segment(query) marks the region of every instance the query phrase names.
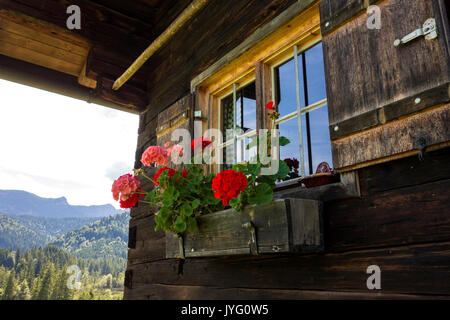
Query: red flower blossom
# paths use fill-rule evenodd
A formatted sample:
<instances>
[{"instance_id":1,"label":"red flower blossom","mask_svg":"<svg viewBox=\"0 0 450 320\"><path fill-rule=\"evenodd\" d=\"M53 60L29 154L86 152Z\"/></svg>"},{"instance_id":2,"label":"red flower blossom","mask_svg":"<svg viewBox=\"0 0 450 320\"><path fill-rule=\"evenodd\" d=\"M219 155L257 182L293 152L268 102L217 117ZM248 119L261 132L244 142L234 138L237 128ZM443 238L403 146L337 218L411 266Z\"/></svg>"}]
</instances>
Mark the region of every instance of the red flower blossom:
<instances>
[{"instance_id":1,"label":"red flower blossom","mask_svg":"<svg viewBox=\"0 0 450 320\"><path fill-rule=\"evenodd\" d=\"M120 207L124 209L128 209L133 207L136 205L140 198L144 198L144 195L139 193L134 193L125 200L120 200ZM139 189L138 192L143 192L143 190Z\"/></svg>"},{"instance_id":2,"label":"red flower blossom","mask_svg":"<svg viewBox=\"0 0 450 320\"><path fill-rule=\"evenodd\" d=\"M273 101L271 101L267 103L265 107L269 110L273 110L275 109L275 105L274 105Z\"/></svg>"},{"instance_id":3,"label":"red flower blossom","mask_svg":"<svg viewBox=\"0 0 450 320\"><path fill-rule=\"evenodd\" d=\"M248 183L246 176L241 172L237 172L233 170L226 170L219 173L212 181L212 188L215 193L215 198L222 200L223 205L227 206L230 200L237 197L244 190Z\"/></svg>"},{"instance_id":4,"label":"red flower blossom","mask_svg":"<svg viewBox=\"0 0 450 320\"><path fill-rule=\"evenodd\" d=\"M206 147L212 143L212 142L203 137L200 137L200 138L192 140L191 145L191 149L195 152L198 148L202 147L202 150L206 148Z\"/></svg>"},{"instance_id":5,"label":"red flower blossom","mask_svg":"<svg viewBox=\"0 0 450 320\"><path fill-rule=\"evenodd\" d=\"M145 166L149 166L153 163L156 163L161 166L165 166L168 164L169 160L169 155L167 151L163 148L159 146L151 146L146 149L142 155L141 161Z\"/></svg>"},{"instance_id":6,"label":"red flower blossom","mask_svg":"<svg viewBox=\"0 0 450 320\"><path fill-rule=\"evenodd\" d=\"M160 168L153 178L153 182L155 186L159 186L159 184L158 180L160 176L164 171L169 170L168 175L169 178L172 178L176 173L176 171L174 169L166 167L162 167L164 168ZM187 171L183 169L182 172L182 177L185 178L189 174L188 171ZM176 181L177 182L179 179L176 180Z\"/></svg>"},{"instance_id":7,"label":"red flower blossom","mask_svg":"<svg viewBox=\"0 0 450 320\"><path fill-rule=\"evenodd\" d=\"M134 176L130 174L126 174L121 176L116 180L113 183L111 191L112 191L114 200L119 200L124 201L128 199L134 192L138 190L138 188L140 185L140 181Z\"/></svg>"}]
</instances>

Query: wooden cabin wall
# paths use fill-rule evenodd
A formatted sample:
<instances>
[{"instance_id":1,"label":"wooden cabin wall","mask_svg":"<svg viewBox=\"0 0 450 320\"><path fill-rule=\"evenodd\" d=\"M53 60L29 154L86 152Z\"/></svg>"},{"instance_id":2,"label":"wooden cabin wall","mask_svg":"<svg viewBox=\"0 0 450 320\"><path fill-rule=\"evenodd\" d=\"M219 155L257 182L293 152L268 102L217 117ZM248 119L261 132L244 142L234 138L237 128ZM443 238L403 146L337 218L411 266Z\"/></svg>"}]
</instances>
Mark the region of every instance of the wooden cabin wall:
<instances>
[{"instance_id":1,"label":"wooden cabin wall","mask_svg":"<svg viewBox=\"0 0 450 320\"><path fill-rule=\"evenodd\" d=\"M450 197L450 147L426 152L423 162L415 154L387 162L369 165L357 169L361 194L360 198L327 201L324 205L324 222L325 252L321 254L301 255L291 254L242 257L199 258L182 260L165 258L165 234L161 231L155 232L154 209L142 204L131 210L128 262L125 280L125 299L362 299L423 299L450 298L450 211L448 206ZM195 101L189 91L189 82L192 76L205 67L201 55L193 56L197 44L193 45L186 56L171 55L167 61L161 59L149 84L149 98L151 102L146 112L141 114L135 167L140 167L140 157L145 148L158 143L157 134L159 112L163 110L175 110L177 105L189 101L189 107L194 107ZM368 290L366 283L369 276L366 271L370 265L378 265L381 270L381 290ZM352 10L354 16L360 13L367 1L347 0L333 2ZM193 58L186 67L173 77L169 77L182 63L186 63L186 57ZM345 24L353 15L337 18L335 28ZM213 44L205 45L204 50L211 52ZM174 43L172 49L176 49L179 44ZM214 61L211 54L208 61ZM216 59L221 56L216 51Z\"/></svg>"},{"instance_id":2,"label":"wooden cabin wall","mask_svg":"<svg viewBox=\"0 0 450 320\"><path fill-rule=\"evenodd\" d=\"M447 205L450 195L450 148L428 153L422 162L415 156L359 170L362 198L325 203L324 217L325 231L325 253L310 255L270 255L258 257L224 258L204 258L181 260L165 258L165 235L162 231L154 232L154 217L148 207L133 208L130 228L135 228L135 238L129 251L125 299L281 299L414 298L434 298L438 296L450 298L450 212ZM368 290L366 286L366 268L371 265L378 265L381 269L381 290Z\"/></svg>"}]
</instances>

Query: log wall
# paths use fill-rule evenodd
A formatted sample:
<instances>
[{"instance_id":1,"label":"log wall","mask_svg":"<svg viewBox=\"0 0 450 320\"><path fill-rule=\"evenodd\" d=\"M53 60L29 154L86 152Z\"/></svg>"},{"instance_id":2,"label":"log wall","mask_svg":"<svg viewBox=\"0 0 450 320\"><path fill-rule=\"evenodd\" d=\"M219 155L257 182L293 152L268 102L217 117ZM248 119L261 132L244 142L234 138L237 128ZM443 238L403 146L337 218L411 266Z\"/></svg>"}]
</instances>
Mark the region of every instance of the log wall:
<instances>
[{"instance_id":1,"label":"log wall","mask_svg":"<svg viewBox=\"0 0 450 320\"><path fill-rule=\"evenodd\" d=\"M131 210L129 254L125 286L125 299L423 299L450 298L450 148L443 145L436 149L427 151L422 162L416 153L382 163L373 163L356 169L361 196L343 199L323 194L324 208L323 216L325 252L318 254L276 254L259 256L175 259L165 259L165 235L163 231L155 232L154 209L142 204ZM158 111L174 106L174 101L195 101L188 92L190 78L195 70L201 71L204 65L200 50L186 70L167 81L161 75L166 75L187 57L173 57L157 66L159 77L152 78L149 82L151 103L146 112L141 114L138 145L136 156L136 167L140 167L139 159L146 147L157 142ZM330 9L329 17L331 22L325 31L329 34L360 13L372 1L354 0L326 1L337 6ZM369 276L366 271L370 265L378 265L381 270L381 290L368 290L366 282ZM429 109L431 113L442 112L447 120L448 108ZM448 121L441 121L439 132L448 131L444 124ZM213 44L193 47L189 50L201 47L208 51ZM334 99L349 99L345 94ZM215 61L209 55L207 61Z\"/></svg>"}]
</instances>

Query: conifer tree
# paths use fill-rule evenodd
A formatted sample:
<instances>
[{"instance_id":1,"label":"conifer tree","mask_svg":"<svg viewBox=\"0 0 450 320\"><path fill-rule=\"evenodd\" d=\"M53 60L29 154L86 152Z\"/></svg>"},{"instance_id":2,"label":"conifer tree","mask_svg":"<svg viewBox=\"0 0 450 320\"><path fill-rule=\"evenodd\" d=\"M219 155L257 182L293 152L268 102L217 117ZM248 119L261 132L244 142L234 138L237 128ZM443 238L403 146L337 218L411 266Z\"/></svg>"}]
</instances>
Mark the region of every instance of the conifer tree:
<instances>
[{"instance_id":1,"label":"conifer tree","mask_svg":"<svg viewBox=\"0 0 450 320\"><path fill-rule=\"evenodd\" d=\"M15 296L15 275L14 271L11 271L9 277L5 290L2 297L2 300L14 300Z\"/></svg>"}]
</instances>

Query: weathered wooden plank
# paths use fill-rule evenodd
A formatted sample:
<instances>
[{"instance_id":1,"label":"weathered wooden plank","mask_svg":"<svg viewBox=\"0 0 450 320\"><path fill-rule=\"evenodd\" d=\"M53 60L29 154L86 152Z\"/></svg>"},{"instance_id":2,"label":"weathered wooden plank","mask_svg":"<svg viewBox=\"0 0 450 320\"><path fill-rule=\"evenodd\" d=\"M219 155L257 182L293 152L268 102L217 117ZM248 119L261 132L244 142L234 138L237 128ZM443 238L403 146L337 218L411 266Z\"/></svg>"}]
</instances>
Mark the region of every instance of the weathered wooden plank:
<instances>
[{"instance_id":1,"label":"weathered wooden plank","mask_svg":"<svg viewBox=\"0 0 450 320\"><path fill-rule=\"evenodd\" d=\"M450 127L448 124L450 121L450 105L445 105L395 121L337 140L332 141L333 166L337 172L351 170L356 166L361 167L371 164L371 161L390 161L392 156L398 158L418 153L420 148L420 139L424 139L426 146L431 147L434 145L444 144L450 141Z\"/></svg>"},{"instance_id":2,"label":"weathered wooden plank","mask_svg":"<svg viewBox=\"0 0 450 320\"><path fill-rule=\"evenodd\" d=\"M184 251L184 257L202 257L290 252L320 252L323 248L323 235L321 215L322 204L318 201L299 199L286 199L259 206L248 206L243 214L230 209L197 217L198 230L194 232L188 232L183 235L183 247L179 246L181 242L170 233L166 235L166 258L179 258ZM245 228L250 222L255 231L252 235L252 229Z\"/></svg>"},{"instance_id":3,"label":"weathered wooden plank","mask_svg":"<svg viewBox=\"0 0 450 320\"><path fill-rule=\"evenodd\" d=\"M114 80L106 77L101 77L98 81L96 92L99 96L108 101L125 106L138 111L145 109L148 100L146 92L130 85L126 84L119 90L116 91L112 90L112 85L114 82Z\"/></svg>"},{"instance_id":4,"label":"weathered wooden plank","mask_svg":"<svg viewBox=\"0 0 450 320\"><path fill-rule=\"evenodd\" d=\"M371 30L367 28L365 14L352 20L333 32L323 37L324 56L327 85L327 92L330 124L335 125L343 121L425 91L432 88L448 83L450 74L445 36L441 36L431 42L421 38L399 47L392 45L395 39L400 38L421 26L429 17L435 17L439 28L444 31L437 1L407 0L386 0L377 4L382 12L382 30Z\"/></svg>"},{"instance_id":5,"label":"weathered wooden plank","mask_svg":"<svg viewBox=\"0 0 450 320\"><path fill-rule=\"evenodd\" d=\"M450 196L450 180L442 180L440 181L377 193L362 199L325 203L324 210L324 223L326 251L343 251L374 247L405 245L438 241L450 241L450 210L448 203ZM397 188L402 185L392 185L390 179L386 178L387 187ZM373 184L370 189L374 191L375 187ZM384 183L381 179L374 181ZM389 171L384 174L389 175Z\"/></svg>"},{"instance_id":6,"label":"weathered wooden plank","mask_svg":"<svg viewBox=\"0 0 450 320\"><path fill-rule=\"evenodd\" d=\"M156 223L153 214L139 219L132 218L130 222L130 228L136 228L135 247L128 250L128 266L157 260L165 259L165 233L161 231L155 232Z\"/></svg>"},{"instance_id":7,"label":"weathered wooden plank","mask_svg":"<svg viewBox=\"0 0 450 320\"><path fill-rule=\"evenodd\" d=\"M233 0L229 1L215 2L214 5L209 5L193 19L189 26L174 36L170 44L161 50L147 62L153 71L150 76L148 86L151 98L149 108L156 113L170 105L185 95L190 92L190 80L205 70L226 53L238 45L262 26L296 2L295 0L257 0L245 1ZM205 25L211 26L207 32L203 31Z\"/></svg>"},{"instance_id":8,"label":"weathered wooden plank","mask_svg":"<svg viewBox=\"0 0 450 320\"><path fill-rule=\"evenodd\" d=\"M439 86L400 100L382 107L356 116L330 126L330 138L334 140L354 133L372 128L414 113L422 111L430 107L450 102L450 84L446 82L446 84ZM417 99L421 99L417 103Z\"/></svg>"},{"instance_id":9,"label":"weathered wooden plank","mask_svg":"<svg viewBox=\"0 0 450 320\"><path fill-rule=\"evenodd\" d=\"M354 292L332 291L294 290L260 289L238 288L224 288L208 286L196 286L153 284L146 285L136 285L130 290L126 290L124 300L354 300L352 299L361 300L449 300L450 296L434 296L403 294L393 294L376 292Z\"/></svg>"},{"instance_id":10,"label":"weathered wooden plank","mask_svg":"<svg viewBox=\"0 0 450 320\"><path fill-rule=\"evenodd\" d=\"M320 3L321 25L322 34L325 35L329 33L337 28L352 18L356 16L368 8L369 5L374 4L380 0L325 0Z\"/></svg>"},{"instance_id":11,"label":"weathered wooden plank","mask_svg":"<svg viewBox=\"0 0 450 320\"><path fill-rule=\"evenodd\" d=\"M266 24L257 29L256 31L236 47L226 53L226 55L222 57L200 74L195 77L191 82L191 88L193 89L206 79L212 76L231 62L256 45L264 39L270 34L278 29L303 12L314 3L318 1L314 0L307 0L305 1L298 1L294 3L287 9Z\"/></svg>"},{"instance_id":12,"label":"weathered wooden plank","mask_svg":"<svg viewBox=\"0 0 450 320\"><path fill-rule=\"evenodd\" d=\"M163 260L145 264L141 264L130 267L134 271L133 286L138 286L148 284L159 284L209 286L228 288L236 288L269 289L274 288L283 289L367 292L366 282L369 275L366 273L367 267L374 264L379 266L381 270L381 293L396 293L450 295L450 288L450 243L446 242L360 251L332 254L300 256L278 256L274 258L264 258L192 259L187 259L183 265L182 273L180 273L178 260Z\"/></svg>"},{"instance_id":13,"label":"weathered wooden plank","mask_svg":"<svg viewBox=\"0 0 450 320\"><path fill-rule=\"evenodd\" d=\"M77 78L72 76L43 67L5 56L0 55L0 77L4 79L44 90L71 97L86 102L94 103L105 106L129 112L133 112L134 111L118 104L107 101L98 96L95 96L90 89L79 85Z\"/></svg>"},{"instance_id":14,"label":"weathered wooden plank","mask_svg":"<svg viewBox=\"0 0 450 320\"><path fill-rule=\"evenodd\" d=\"M446 179L450 179L450 148L444 148L444 149L427 152L424 156L424 161L420 161L417 155L381 164L380 165L367 167L359 170L361 189L362 194L366 196L385 191L428 183Z\"/></svg>"}]
</instances>

